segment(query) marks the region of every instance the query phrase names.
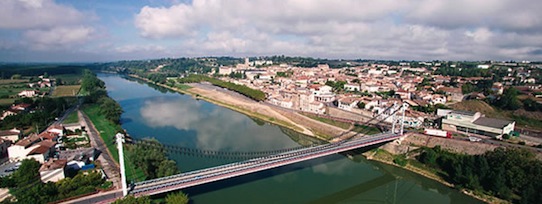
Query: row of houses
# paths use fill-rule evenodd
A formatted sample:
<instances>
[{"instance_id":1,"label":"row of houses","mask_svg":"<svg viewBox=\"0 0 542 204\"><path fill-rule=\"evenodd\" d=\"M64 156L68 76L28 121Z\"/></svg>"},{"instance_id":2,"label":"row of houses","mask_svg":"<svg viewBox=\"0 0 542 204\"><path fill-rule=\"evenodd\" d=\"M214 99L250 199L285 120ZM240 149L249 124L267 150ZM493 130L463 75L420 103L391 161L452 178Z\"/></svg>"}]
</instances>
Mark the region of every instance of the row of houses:
<instances>
[{"instance_id":1,"label":"row of houses","mask_svg":"<svg viewBox=\"0 0 542 204\"><path fill-rule=\"evenodd\" d=\"M54 124L41 133L37 134L33 133L26 137L23 136L20 130L15 129L0 131L0 158L8 158L9 162L15 163L27 159L33 159L42 164L39 171L43 182L55 182L65 177L65 172L69 169L77 170L82 168L92 161L98 156L98 152L93 148L86 148L71 150L65 150L61 148L62 139L69 137L66 133L70 130L72 132L78 129L85 129L80 125L72 124L65 127L64 125Z\"/></svg>"}]
</instances>

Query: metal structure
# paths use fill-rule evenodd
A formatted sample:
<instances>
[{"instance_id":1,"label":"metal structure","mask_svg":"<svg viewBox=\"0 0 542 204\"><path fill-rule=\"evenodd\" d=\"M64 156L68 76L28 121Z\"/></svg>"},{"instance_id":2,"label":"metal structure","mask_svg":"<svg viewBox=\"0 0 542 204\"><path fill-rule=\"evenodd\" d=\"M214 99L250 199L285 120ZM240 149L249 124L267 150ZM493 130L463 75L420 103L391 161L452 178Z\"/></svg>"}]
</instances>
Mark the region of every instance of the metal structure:
<instances>
[{"instance_id":1,"label":"metal structure","mask_svg":"<svg viewBox=\"0 0 542 204\"><path fill-rule=\"evenodd\" d=\"M127 185L126 180L125 165L123 149L124 137L124 135L120 133L117 133L116 136L116 141L119 154L119 159L121 174L121 181L123 196L126 196L128 193Z\"/></svg>"}]
</instances>

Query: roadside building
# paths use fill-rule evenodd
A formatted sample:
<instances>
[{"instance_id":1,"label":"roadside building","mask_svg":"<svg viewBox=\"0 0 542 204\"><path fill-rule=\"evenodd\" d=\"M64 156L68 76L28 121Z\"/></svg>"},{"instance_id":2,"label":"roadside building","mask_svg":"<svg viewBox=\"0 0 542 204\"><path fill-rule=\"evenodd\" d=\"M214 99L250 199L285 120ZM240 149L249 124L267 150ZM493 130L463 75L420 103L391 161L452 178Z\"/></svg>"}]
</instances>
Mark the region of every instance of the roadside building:
<instances>
[{"instance_id":1,"label":"roadside building","mask_svg":"<svg viewBox=\"0 0 542 204\"><path fill-rule=\"evenodd\" d=\"M42 165L39 170L41 181L45 183L48 182L56 182L60 180L65 178L65 172L67 161L66 159L60 159L56 160L50 160L42 164Z\"/></svg>"},{"instance_id":2,"label":"roadside building","mask_svg":"<svg viewBox=\"0 0 542 204\"><path fill-rule=\"evenodd\" d=\"M510 121L501 119L491 118L484 117L480 112L475 112L454 110L449 112L442 120L442 129L449 131L456 131L468 133L472 133L481 135L492 136L497 136L505 134L510 134L514 129L515 121Z\"/></svg>"}]
</instances>

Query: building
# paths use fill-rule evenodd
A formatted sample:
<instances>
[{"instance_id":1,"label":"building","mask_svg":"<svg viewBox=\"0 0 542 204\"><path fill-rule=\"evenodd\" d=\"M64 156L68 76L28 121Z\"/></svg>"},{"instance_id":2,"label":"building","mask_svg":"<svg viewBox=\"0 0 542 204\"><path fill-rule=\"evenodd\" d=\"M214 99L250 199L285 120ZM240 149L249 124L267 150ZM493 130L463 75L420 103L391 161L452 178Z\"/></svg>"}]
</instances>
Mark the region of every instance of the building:
<instances>
[{"instance_id":1,"label":"building","mask_svg":"<svg viewBox=\"0 0 542 204\"><path fill-rule=\"evenodd\" d=\"M18 94L19 97L34 97L38 95L39 93L38 91L32 90L24 90L19 93Z\"/></svg>"},{"instance_id":2,"label":"building","mask_svg":"<svg viewBox=\"0 0 542 204\"><path fill-rule=\"evenodd\" d=\"M448 113L442 120L442 130L464 132L468 134L471 133L482 135L491 136L497 136L506 134L510 134L514 129L515 125L515 121L509 121L500 119L490 118L485 117L479 112L475 112L454 110Z\"/></svg>"},{"instance_id":3,"label":"building","mask_svg":"<svg viewBox=\"0 0 542 204\"><path fill-rule=\"evenodd\" d=\"M11 141L11 143L15 143L17 141L21 138L22 138L22 131L18 130L15 127L14 129L8 130L0 131L0 138L6 140Z\"/></svg>"},{"instance_id":4,"label":"building","mask_svg":"<svg viewBox=\"0 0 542 204\"><path fill-rule=\"evenodd\" d=\"M338 101L338 108L349 111L352 111L357 105L359 101L357 98L349 97L345 97L347 98L343 98L339 100Z\"/></svg>"},{"instance_id":5,"label":"building","mask_svg":"<svg viewBox=\"0 0 542 204\"><path fill-rule=\"evenodd\" d=\"M25 138L21 139L16 143L9 147L8 148L8 156L11 161L18 161L23 160L28 158L32 158L36 160L41 163L48 159L54 150L56 142L49 140L43 140L37 134L33 134Z\"/></svg>"},{"instance_id":6,"label":"building","mask_svg":"<svg viewBox=\"0 0 542 204\"><path fill-rule=\"evenodd\" d=\"M361 90L361 86L358 84L344 84L344 90L349 91L359 91Z\"/></svg>"},{"instance_id":7,"label":"building","mask_svg":"<svg viewBox=\"0 0 542 204\"><path fill-rule=\"evenodd\" d=\"M39 170L41 181L45 183L48 182L56 182L60 180L65 178L65 172L67 161L66 159L60 159L56 160L50 160L42 164L42 165Z\"/></svg>"}]
</instances>

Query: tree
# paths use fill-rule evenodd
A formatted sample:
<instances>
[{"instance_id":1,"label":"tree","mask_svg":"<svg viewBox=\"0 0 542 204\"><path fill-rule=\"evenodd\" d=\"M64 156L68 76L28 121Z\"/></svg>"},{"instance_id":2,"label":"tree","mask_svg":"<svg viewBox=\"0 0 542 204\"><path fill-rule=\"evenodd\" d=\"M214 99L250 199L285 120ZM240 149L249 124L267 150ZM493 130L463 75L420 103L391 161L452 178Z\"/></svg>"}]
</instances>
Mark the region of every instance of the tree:
<instances>
[{"instance_id":1,"label":"tree","mask_svg":"<svg viewBox=\"0 0 542 204\"><path fill-rule=\"evenodd\" d=\"M503 109L510 110L516 110L520 108L521 108L521 104L519 100L517 98L518 92L519 91L512 87L511 88L505 89L502 96L496 101L496 105L501 108Z\"/></svg>"},{"instance_id":2,"label":"tree","mask_svg":"<svg viewBox=\"0 0 542 204\"><path fill-rule=\"evenodd\" d=\"M177 170L176 162L172 160L164 160L159 164L157 172L157 177L163 177L173 175L179 173L178 168Z\"/></svg>"},{"instance_id":3,"label":"tree","mask_svg":"<svg viewBox=\"0 0 542 204\"><path fill-rule=\"evenodd\" d=\"M364 109L366 105L364 102L358 102L357 107L360 109Z\"/></svg>"},{"instance_id":4,"label":"tree","mask_svg":"<svg viewBox=\"0 0 542 204\"><path fill-rule=\"evenodd\" d=\"M187 195L181 192L176 192L178 193L171 193L166 196L165 200L166 204L187 204L189 201L189 199Z\"/></svg>"},{"instance_id":5,"label":"tree","mask_svg":"<svg viewBox=\"0 0 542 204\"><path fill-rule=\"evenodd\" d=\"M475 86L470 83L466 83L461 86L462 92L464 94L468 94L475 91Z\"/></svg>"}]
</instances>

